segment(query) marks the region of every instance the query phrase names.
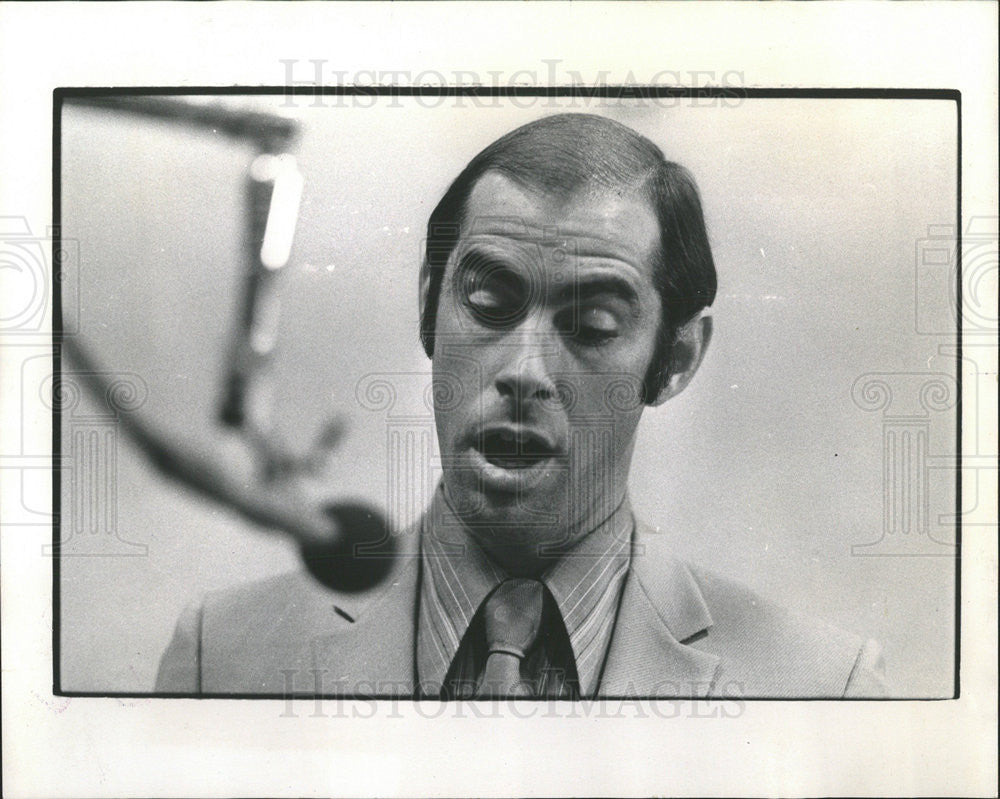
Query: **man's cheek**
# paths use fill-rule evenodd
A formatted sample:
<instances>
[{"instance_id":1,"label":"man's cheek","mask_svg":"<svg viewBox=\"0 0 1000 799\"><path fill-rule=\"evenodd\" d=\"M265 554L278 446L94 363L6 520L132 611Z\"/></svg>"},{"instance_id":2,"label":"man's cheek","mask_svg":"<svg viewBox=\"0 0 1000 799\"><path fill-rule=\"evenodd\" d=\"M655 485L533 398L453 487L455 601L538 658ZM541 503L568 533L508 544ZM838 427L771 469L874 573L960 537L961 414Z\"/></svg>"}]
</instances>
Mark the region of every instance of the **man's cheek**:
<instances>
[{"instance_id":1,"label":"man's cheek","mask_svg":"<svg viewBox=\"0 0 1000 799\"><path fill-rule=\"evenodd\" d=\"M460 426L459 417L457 411L453 411L443 412L439 411L435 413L435 418L439 439L440 446L444 454L453 454L457 446L460 430Z\"/></svg>"}]
</instances>

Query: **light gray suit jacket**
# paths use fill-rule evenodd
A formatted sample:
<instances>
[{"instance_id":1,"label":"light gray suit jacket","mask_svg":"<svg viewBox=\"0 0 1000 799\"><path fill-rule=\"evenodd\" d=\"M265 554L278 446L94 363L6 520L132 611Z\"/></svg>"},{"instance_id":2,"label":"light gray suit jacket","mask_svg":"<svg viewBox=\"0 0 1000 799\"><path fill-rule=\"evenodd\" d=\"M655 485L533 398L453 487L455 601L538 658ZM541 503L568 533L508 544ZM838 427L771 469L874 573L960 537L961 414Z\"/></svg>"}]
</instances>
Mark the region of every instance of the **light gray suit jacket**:
<instances>
[{"instance_id":1,"label":"light gray suit jacket","mask_svg":"<svg viewBox=\"0 0 1000 799\"><path fill-rule=\"evenodd\" d=\"M737 583L696 568L660 552L665 537L639 525L636 547L598 690L602 697L846 698L884 697L885 693L879 647L825 623L781 609ZM413 696L416 690L415 655L419 557L401 558L386 583L362 595L349 595L324 588L303 571L213 594L200 605L186 610L162 659L156 683L156 692L197 695L304 695Z\"/></svg>"}]
</instances>

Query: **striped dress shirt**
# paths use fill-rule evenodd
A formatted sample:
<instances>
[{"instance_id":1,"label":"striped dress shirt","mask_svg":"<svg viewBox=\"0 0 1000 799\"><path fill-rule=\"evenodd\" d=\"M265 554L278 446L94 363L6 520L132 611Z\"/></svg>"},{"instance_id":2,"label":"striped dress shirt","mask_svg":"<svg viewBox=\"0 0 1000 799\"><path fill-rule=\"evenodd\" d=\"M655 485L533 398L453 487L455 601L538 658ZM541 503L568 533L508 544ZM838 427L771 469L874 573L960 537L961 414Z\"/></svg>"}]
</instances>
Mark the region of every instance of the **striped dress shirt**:
<instances>
[{"instance_id":1,"label":"striped dress shirt","mask_svg":"<svg viewBox=\"0 0 1000 799\"><path fill-rule=\"evenodd\" d=\"M452 510L442 486L437 492L423 523L421 553L422 562L416 660L420 693L426 696L470 696L472 692L448 690L453 685L473 686L486 658L484 641L477 642L477 611L492 591L509 576L484 553ZM545 613L550 622L562 620L569 646L556 640L541 653L528 658L542 659L539 696L589 697L596 694L630 560L631 540L635 522L627 496L611 515L564 554L539 577L548 590Z\"/></svg>"}]
</instances>

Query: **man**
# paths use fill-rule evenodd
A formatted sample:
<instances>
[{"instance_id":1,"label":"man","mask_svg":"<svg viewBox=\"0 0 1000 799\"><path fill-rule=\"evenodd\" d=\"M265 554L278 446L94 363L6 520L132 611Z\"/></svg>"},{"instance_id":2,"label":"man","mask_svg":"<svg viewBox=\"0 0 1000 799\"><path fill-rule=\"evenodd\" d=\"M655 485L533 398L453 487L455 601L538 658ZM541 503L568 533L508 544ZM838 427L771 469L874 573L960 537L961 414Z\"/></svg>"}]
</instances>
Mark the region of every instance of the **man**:
<instances>
[{"instance_id":1,"label":"man","mask_svg":"<svg viewBox=\"0 0 1000 799\"><path fill-rule=\"evenodd\" d=\"M879 649L831 626L782 611L743 587L675 560L663 540L633 518L626 491L637 425L645 407L660 405L687 387L705 355L711 336L716 277L696 185L684 168L666 161L657 146L622 125L598 116L568 114L546 117L505 135L474 158L449 189L431 216L420 288L422 341L432 364L436 424L443 467L443 481L419 529L419 556L400 558L384 585L357 596L323 587L304 574L284 576L213 597L183 617L160 666L158 691L245 694L328 693L456 698L503 697L685 696L806 697L880 696Z\"/></svg>"}]
</instances>

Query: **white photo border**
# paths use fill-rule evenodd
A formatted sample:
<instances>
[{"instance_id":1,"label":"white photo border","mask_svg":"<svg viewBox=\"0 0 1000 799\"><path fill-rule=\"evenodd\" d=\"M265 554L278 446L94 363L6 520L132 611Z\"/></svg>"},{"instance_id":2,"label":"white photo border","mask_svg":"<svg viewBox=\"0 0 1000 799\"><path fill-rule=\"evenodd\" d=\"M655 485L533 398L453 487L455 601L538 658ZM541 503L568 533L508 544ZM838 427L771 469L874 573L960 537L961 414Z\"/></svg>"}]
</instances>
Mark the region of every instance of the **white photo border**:
<instances>
[{"instance_id":1,"label":"white photo border","mask_svg":"<svg viewBox=\"0 0 1000 799\"><path fill-rule=\"evenodd\" d=\"M4 785L9 796L244 795L662 794L666 795L833 794L990 795L996 788L996 496L980 497L976 519L987 531L962 540L961 698L934 702L749 702L737 712L732 702L634 702L618 715L529 712L516 706L482 717L442 712L440 703L342 701L335 713L310 701L56 697L52 690L51 561L38 557L37 530L3 529L2 550ZM630 84L663 70L666 57L679 85L700 86L707 72L740 71L744 86L834 89L852 87L955 90L962 95L962 221L996 217L996 5L961 3L925 6L676 4L514 6L282 4L188 6L164 4L8 4L0 10L3 79L0 215L22 215L36 231L51 227L52 91L63 86L269 86L281 79L284 58L325 59L354 76L373 67L411 75L472 71L543 76L547 59L587 77L606 71L608 84ZM963 427L963 451L996 453L996 405ZM23 409L30 435L50 440L50 411L40 406ZM5 360L29 346L52 346L43 332L30 341L3 339ZM985 348L980 370L996 369L996 345ZM3 398L5 436L13 410L6 381ZM5 480L3 505L18 500ZM479 40L481 29L491 30L493 46ZM462 34L444 36L462 18ZM33 507L52 501L43 489Z\"/></svg>"}]
</instances>

